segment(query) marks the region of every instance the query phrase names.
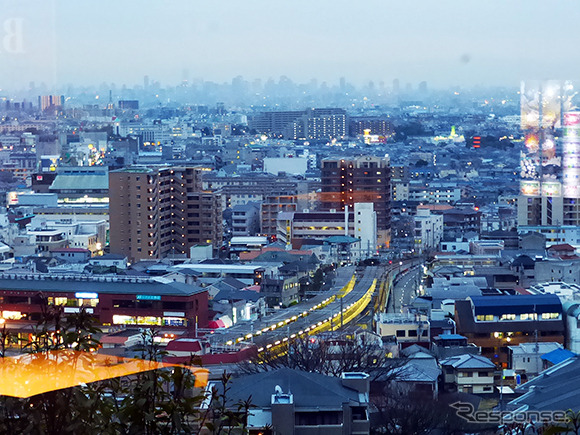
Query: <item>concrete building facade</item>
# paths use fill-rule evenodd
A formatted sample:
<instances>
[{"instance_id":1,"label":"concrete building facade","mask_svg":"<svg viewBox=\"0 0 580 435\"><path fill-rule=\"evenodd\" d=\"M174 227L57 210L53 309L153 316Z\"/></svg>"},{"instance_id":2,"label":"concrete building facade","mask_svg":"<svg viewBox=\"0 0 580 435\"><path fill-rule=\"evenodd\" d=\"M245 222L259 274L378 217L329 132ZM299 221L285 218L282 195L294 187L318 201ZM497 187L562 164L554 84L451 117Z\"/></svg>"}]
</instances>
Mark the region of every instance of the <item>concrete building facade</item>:
<instances>
[{"instance_id":1,"label":"concrete building facade","mask_svg":"<svg viewBox=\"0 0 580 435\"><path fill-rule=\"evenodd\" d=\"M214 192L202 190L201 175L204 169L200 167L148 167L140 166L110 172L110 249L111 253L127 256L131 262L147 259L158 259L172 255L188 255L190 247L200 244L212 244L215 250L221 246L222 236L221 200L220 195Z\"/></svg>"},{"instance_id":2,"label":"concrete building facade","mask_svg":"<svg viewBox=\"0 0 580 435\"><path fill-rule=\"evenodd\" d=\"M391 237L391 193L390 184L391 176L390 161L388 157L365 156L352 159L326 159L322 161L322 170L321 209L327 211L332 210L343 211L347 205L352 209L355 203L373 203L377 218L377 238L379 246L389 246Z\"/></svg>"}]
</instances>

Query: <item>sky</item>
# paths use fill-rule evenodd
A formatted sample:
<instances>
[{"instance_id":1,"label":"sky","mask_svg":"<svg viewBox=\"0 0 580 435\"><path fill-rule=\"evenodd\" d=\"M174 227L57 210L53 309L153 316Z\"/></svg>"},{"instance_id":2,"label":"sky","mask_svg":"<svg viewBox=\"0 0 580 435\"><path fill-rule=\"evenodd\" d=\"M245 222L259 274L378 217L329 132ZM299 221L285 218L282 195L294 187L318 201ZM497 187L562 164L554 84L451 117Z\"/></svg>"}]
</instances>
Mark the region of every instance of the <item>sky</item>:
<instances>
[{"instance_id":1,"label":"sky","mask_svg":"<svg viewBox=\"0 0 580 435\"><path fill-rule=\"evenodd\" d=\"M580 19L580 1L576 0L396 0L245 0L93 0L0 0L0 89L12 89L45 82L49 87L68 85L98 85L103 82L129 85L142 84L145 75L166 85L176 85L185 78L227 82L239 74L248 80L287 77L296 82L309 82L312 78L335 85L342 76L357 85L373 81L377 84L383 80L389 87L395 78L414 85L425 79L430 87L469 86L517 86L521 80L568 79L576 81L580 72L580 32L576 29Z\"/></svg>"}]
</instances>

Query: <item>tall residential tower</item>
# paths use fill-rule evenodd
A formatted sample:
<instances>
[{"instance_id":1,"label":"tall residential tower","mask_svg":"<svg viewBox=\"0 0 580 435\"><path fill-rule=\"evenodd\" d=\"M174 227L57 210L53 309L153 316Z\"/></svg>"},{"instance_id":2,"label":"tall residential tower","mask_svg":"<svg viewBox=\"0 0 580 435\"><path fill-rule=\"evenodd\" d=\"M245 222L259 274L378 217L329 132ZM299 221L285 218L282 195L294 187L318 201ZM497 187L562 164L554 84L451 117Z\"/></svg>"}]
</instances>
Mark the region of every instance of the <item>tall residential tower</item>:
<instances>
[{"instance_id":1,"label":"tall residential tower","mask_svg":"<svg viewBox=\"0 0 580 435\"><path fill-rule=\"evenodd\" d=\"M200 244L212 244L215 251L221 246L222 234L221 198L219 194L202 190L201 176L204 168L198 167L170 166L150 167L138 166L109 172L110 213L110 252L127 256L131 262L148 259L157 259L173 256L188 256L191 247Z\"/></svg>"},{"instance_id":2,"label":"tall residential tower","mask_svg":"<svg viewBox=\"0 0 580 435\"><path fill-rule=\"evenodd\" d=\"M363 156L349 159L326 159L322 161L322 170L321 179L322 183L321 202L321 210L344 210L347 205L353 211L355 203L373 203L377 222L377 242L380 247L389 247L391 238L391 207L390 186L391 170L389 157Z\"/></svg>"}]
</instances>

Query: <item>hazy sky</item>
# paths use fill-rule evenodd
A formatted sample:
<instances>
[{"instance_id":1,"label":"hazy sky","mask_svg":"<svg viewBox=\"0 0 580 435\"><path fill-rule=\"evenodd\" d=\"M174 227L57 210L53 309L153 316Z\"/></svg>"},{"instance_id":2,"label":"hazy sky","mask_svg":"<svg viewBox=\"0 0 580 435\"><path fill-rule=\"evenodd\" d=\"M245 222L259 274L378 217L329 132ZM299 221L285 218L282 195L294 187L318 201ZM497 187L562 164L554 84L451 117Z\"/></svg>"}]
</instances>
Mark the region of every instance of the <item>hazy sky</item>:
<instances>
[{"instance_id":1,"label":"hazy sky","mask_svg":"<svg viewBox=\"0 0 580 435\"><path fill-rule=\"evenodd\" d=\"M425 79L430 86L467 85L517 85L521 79L577 79L580 71L580 0L574 0L348 0L247 0L92 0L0 0L0 90L27 85L29 81L63 84L99 84L103 82L132 85L143 82L144 75L167 84L176 84L184 78L227 81L240 74L247 79L287 76L300 83L313 78L335 84L342 75L356 84L372 80L390 85L394 78L415 84Z\"/></svg>"}]
</instances>

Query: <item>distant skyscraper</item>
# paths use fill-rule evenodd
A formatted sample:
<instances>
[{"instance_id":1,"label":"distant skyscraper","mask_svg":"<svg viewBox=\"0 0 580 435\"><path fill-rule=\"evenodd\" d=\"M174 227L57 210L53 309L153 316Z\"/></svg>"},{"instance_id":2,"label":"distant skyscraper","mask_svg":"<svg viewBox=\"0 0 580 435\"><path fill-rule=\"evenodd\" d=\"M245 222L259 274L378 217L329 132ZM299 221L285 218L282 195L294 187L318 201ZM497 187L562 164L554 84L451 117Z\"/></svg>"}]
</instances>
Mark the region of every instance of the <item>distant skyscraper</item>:
<instances>
[{"instance_id":1,"label":"distant skyscraper","mask_svg":"<svg viewBox=\"0 0 580 435\"><path fill-rule=\"evenodd\" d=\"M394 79L393 82L393 93L397 94L398 93L400 92L400 84L399 79Z\"/></svg>"},{"instance_id":2,"label":"distant skyscraper","mask_svg":"<svg viewBox=\"0 0 580 435\"><path fill-rule=\"evenodd\" d=\"M121 100L118 102L118 106L121 110L122 109L128 110L126 109L134 110L138 110L139 108L139 101L137 100Z\"/></svg>"},{"instance_id":3,"label":"distant skyscraper","mask_svg":"<svg viewBox=\"0 0 580 435\"><path fill-rule=\"evenodd\" d=\"M322 181L321 204L322 210L344 210L347 205L353 211L355 203L373 203L377 218L377 243L381 246L389 247L391 236L391 208L390 185L391 170L388 156L383 158L371 156L364 156L352 159L323 159L322 164L321 183Z\"/></svg>"},{"instance_id":4,"label":"distant skyscraper","mask_svg":"<svg viewBox=\"0 0 580 435\"><path fill-rule=\"evenodd\" d=\"M54 110L61 110L64 105L64 96L54 95L44 95L39 97L39 107L41 111Z\"/></svg>"}]
</instances>

